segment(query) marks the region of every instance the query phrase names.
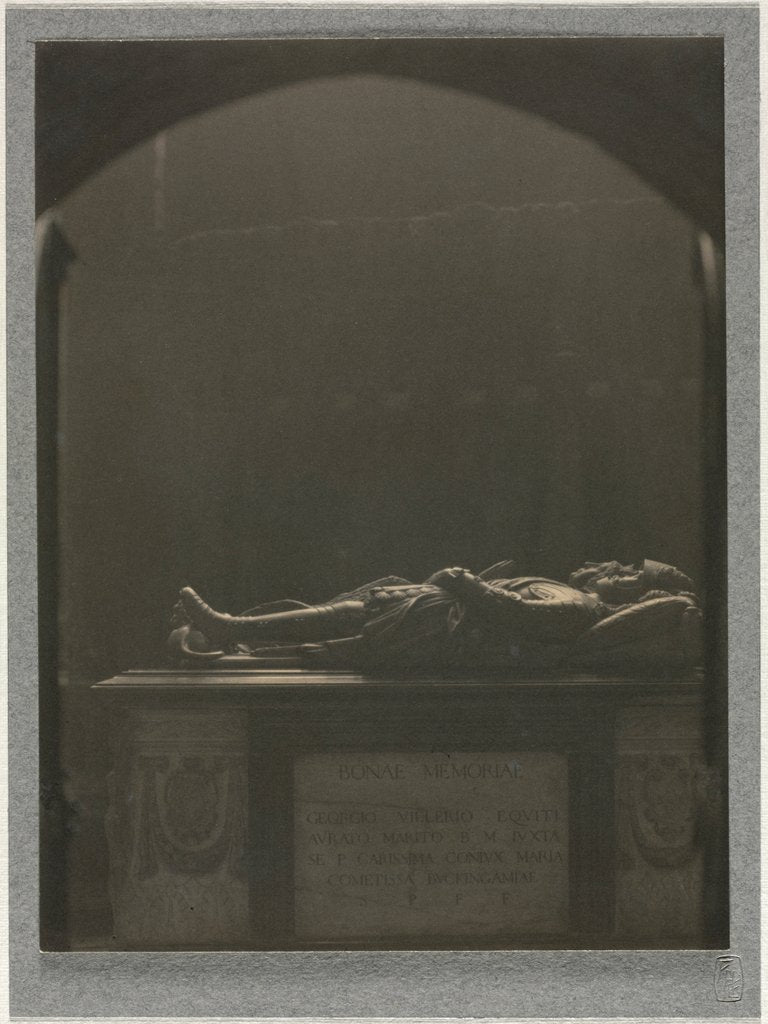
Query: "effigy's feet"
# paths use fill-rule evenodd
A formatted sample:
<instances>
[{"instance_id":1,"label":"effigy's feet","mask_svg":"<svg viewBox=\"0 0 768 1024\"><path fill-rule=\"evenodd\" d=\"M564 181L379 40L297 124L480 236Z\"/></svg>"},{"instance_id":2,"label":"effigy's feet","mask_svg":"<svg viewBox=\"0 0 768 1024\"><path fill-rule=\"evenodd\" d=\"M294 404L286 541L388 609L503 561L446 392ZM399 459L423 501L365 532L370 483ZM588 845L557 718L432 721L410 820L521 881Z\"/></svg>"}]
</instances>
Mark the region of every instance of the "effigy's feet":
<instances>
[{"instance_id":1,"label":"effigy's feet","mask_svg":"<svg viewBox=\"0 0 768 1024\"><path fill-rule=\"evenodd\" d=\"M228 615L215 611L190 587L185 587L180 592L180 601L192 625L203 634L213 644L225 645L233 640L232 632L233 618Z\"/></svg>"}]
</instances>

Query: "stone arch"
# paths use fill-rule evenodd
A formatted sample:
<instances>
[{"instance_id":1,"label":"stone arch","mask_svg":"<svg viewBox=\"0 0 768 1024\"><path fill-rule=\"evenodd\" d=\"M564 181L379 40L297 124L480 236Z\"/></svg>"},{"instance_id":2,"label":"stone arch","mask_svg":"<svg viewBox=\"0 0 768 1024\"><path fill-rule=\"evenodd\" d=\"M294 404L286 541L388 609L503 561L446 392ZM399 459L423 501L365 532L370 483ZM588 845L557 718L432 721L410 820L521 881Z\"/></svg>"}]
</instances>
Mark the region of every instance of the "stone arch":
<instances>
[{"instance_id":1,"label":"stone arch","mask_svg":"<svg viewBox=\"0 0 768 1024\"><path fill-rule=\"evenodd\" d=\"M367 71L464 89L539 114L569 129L591 136L606 150L621 159L688 214L718 242L723 238L723 150L722 39L442 39L312 40L241 40L150 42L59 42L39 45L37 70L38 210L48 208L116 155L182 118L240 97L298 81Z\"/></svg>"}]
</instances>

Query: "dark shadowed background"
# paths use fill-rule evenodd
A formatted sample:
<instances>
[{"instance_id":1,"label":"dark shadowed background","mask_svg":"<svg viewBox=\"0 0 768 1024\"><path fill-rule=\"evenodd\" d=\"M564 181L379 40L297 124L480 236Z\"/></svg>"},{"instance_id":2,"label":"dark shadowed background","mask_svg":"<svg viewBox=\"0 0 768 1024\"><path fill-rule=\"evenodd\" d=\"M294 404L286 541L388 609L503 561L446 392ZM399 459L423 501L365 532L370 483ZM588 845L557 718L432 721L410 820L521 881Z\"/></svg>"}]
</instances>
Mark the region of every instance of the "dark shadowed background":
<instances>
[{"instance_id":1,"label":"dark shadowed background","mask_svg":"<svg viewBox=\"0 0 768 1024\"><path fill-rule=\"evenodd\" d=\"M722 49L719 41L642 39L43 44L37 49L40 228L41 497L52 514L41 538L50 581L42 676L49 806L48 945L78 948L109 937L103 819L108 752L88 685L126 668L162 666L168 616L179 586L189 583L229 612L283 596L317 601L388 572L419 579L448 564L480 570L503 557L516 559L520 572L564 576L584 560L660 558L694 575L707 599L711 664L721 656L723 553L722 108Z\"/></svg>"}]
</instances>

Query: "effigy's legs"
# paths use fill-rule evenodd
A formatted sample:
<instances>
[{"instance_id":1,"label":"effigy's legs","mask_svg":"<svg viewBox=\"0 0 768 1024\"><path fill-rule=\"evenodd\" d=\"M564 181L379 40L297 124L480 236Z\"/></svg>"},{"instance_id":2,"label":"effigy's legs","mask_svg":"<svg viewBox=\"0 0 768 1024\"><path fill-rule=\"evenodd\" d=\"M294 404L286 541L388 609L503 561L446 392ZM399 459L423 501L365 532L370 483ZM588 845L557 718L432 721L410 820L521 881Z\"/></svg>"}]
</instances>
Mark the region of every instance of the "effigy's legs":
<instances>
[{"instance_id":1,"label":"effigy's legs","mask_svg":"<svg viewBox=\"0 0 768 1024\"><path fill-rule=\"evenodd\" d=\"M252 643L288 642L301 644L349 637L359 633L365 620L363 600L347 600L336 603L250 616L233 616L213 610L191 587L181 590L180 600L191 623L213 644L225 645L246 640Z\"/></svg>"}]
</instances>

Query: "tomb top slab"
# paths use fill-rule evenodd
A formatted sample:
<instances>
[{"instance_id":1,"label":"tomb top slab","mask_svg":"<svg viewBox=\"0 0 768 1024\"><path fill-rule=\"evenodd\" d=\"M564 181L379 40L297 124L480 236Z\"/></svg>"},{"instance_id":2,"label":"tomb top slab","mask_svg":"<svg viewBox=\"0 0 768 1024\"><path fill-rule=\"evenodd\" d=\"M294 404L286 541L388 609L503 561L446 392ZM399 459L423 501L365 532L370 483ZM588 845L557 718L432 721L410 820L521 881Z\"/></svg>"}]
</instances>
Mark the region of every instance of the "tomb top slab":
<instances>
[{"instance_id":1,"label":"tomb top slab","mask_svg":"<svg viewBox=\"0 0 768 1024\"><path fill-rule=\"evenodd\" d=\"M660 700L666 703L701 703L711 691L702 672L637 676L599 675L548 675L524 676L480 674L448 677L406 676L373 677L355 673L278 669L213 671L209 670L185 671L157 669L129 671L95 684L91 690L111 703L148 704L220 704L247 706L274 704L286 706L399 706L403 709L421 704L448 708L509 706L532 707L622 706Z\"/></svg>"},{"instance_id":2,"label":"tomb top slab","mask_svg":"<svg viewBox=\"0 0 768 1024\"><path fill-rule=\"evenodd\" d=\"M559 673L517 676L511 673L480 673L473 675L430 676L421 674L408 676L374 676L342 671L287 670L270 668L266 669L190 670L156 669L130 670L95 684L93 689L98 691L137 690L156 688L212 688L261 689L267 687L350 687L370 689L381 688L410 690L416 687L435 689L456 690L471 686L503 690L535 687L549 689L597 687L601 689L663 686L681 689L699 688L705 679L701 671L623 675L571 674Z\"/></svg>"}]
</instances>

